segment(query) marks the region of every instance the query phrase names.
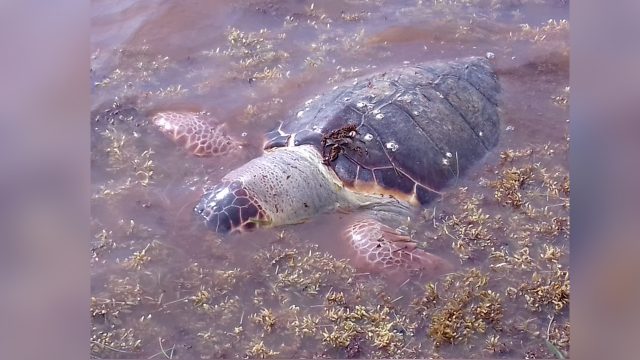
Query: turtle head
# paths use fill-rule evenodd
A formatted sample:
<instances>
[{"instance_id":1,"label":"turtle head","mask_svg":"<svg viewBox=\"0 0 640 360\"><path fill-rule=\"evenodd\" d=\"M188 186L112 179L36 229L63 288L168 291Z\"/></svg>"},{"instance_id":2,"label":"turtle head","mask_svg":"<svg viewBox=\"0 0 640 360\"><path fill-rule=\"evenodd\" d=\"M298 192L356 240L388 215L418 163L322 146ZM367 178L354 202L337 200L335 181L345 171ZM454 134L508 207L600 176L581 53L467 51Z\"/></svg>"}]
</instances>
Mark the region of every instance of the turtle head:
<instances>
[{"instance_id":1,"label":"turtle head","mask_svg":"<svg viewBox=\"0 0 640 360\"><path fill-rule=\"evenodd\" d=\"M317 214L335 208L340 198L340 187L336 176L331 174L322 161L322 157L312 145L275 148L267 151L261 156L254 159L225 175L219 184L205 192L194 212L204 217L207 225L218 233L226 233L253 229L259 227L270 227L303 222Z\"/></svg>"},{"instance_id":2,"label":"turtle head","mask_svg":"<svg viewBox=\"0 0 640 360\"><path fill-rule=\"evenodd\" d=\"M205 223L210 229L223 234L254 229L260 224L266 224L270 223L270 218L259 203L256 198L249 193L241 180L236 180L232 181L224 181L207 191L201 198L194 211L205 219Z\"/></svg>"}]
</instances>

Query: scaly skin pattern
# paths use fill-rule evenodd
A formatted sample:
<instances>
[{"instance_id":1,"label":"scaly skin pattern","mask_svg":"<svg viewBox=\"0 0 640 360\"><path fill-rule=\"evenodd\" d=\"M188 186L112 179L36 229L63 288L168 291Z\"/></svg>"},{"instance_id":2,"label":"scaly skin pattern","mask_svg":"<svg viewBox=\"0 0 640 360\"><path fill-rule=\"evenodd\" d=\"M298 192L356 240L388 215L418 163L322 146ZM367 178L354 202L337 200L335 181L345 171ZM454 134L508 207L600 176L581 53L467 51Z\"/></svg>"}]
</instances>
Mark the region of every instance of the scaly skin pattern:
<instances>
[{"instance_id":1,"label":"scaly skin pattern","mask_svg":"<svg viewBox=\"0 0 640 360\"><path fill-rule=\"evenodd\" d=\"M260 204L254 193L245 188L241 179L223 181L210 190L195 207L195 211L205 218L205 223L213 230L219 233L228 233L234 231L251 230L257 227L261 224L270 224L272 221L269 215Z\"/></svg>"},{"instance_id":2,"label":"scaly skin pattern","mask_svg":"<svg viewBox=\"0 0 640 360\"><path fill-rule=\"evenodd\" d=\"M226 154L237 146L237 143L222 131L222 125L214 126L214 119L201 113L191 112L161 112L152 117L152 123L170 138L177 143L182 145L186 150L197 156L203 157Z\"/></svg>"},{"instance_id":3,"label":"scaly skin pattern","mask_svg":"<svg viewBox=\"0 0 640 360\"><path fill-rule=\"evenodd\" d=\"M218 185L205 193L195 210L212 230L223 234L253 229L257 227L270 227L303 222L319 213L341 210L368 209L367 214L372 217L352 223L344 234L355 251L356 266L369 271L380 271L391 273L408 270L422 270L432 274L445 272L451 268L450 264L441 258L417 248L417 244L407 236L378 221L397 222L402 217L408 215L408 205L384 194L361 194L344 187L336 175L321 163L321 156L313 146L304 146L278 148L267 151L264 155L227 174Z\"/></svg>"},{"instance_id":4,"label":"scaly skin pattern","mask_svg":"<svg viewBox=\"0 0 640 360\"><path fill-rule=\"evenodd\" d=\"M486 59L470 58L458 61L428 63L394 69L371 76L357 83L338 87L321 97L306 103L306 107L267 135L264 154L224 176L218 185L206 191L194 211L216 232L224 234L257 228L299 223L324 212L360 210L365 214L346 228L344 233L355 253L356 266L369 270L391 273L419 270L439 274L452 268L446 260L418 248L411 238L393 227L408 216L412 206L427 204L438 196L449 180L461 175L498 143L500 128L497 101L500 86ZM229 151L236 143L199 113L158 113L153 120L154 124L177 141L185 141L185 147L199 156L221 154Z\"/></svg>"},{"instance_id":5,"label":"scaly skin pattern","mask_svg":"<svg viewBox=\"0 0 640 360\"><path fill-rule=\"evenodd\" d=\"M279 148L266 151L264 155L254 159L223 177L220 184L209 190L203 196L194 211L202 216L209 227L220 233L248 230L258 227L270 227L288 224L301 223L319 213L332 211L337 209L352 210L368 203L376 203L383 201L376 197L361 195L346 190L338 177L327 167L322 165L321 156L313 146L304 146Z\"/></svg>"},{"instance_id":6,"label":"scaly skin pattern","mask_svg":"<svg viewBox=\"0 0 640 360\"><path fill-rule=\"evenodd\" d=\"M383 271L387 273L406 270L422 270L431 274L448 272L453 267L446 260L418 248L416 243L409 236L401 234L400 232L373 219L365 219L356 222L347 228L345 235L356 253L355 260L358 268L377 271Z\"/></svg>"}]
</instances>

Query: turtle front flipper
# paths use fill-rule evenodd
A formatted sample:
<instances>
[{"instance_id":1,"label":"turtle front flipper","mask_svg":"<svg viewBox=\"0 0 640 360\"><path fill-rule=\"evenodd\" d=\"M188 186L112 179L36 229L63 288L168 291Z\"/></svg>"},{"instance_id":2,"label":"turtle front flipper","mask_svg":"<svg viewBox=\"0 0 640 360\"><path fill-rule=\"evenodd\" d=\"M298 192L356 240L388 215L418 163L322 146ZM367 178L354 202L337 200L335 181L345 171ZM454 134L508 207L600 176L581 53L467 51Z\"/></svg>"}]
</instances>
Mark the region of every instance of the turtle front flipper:
<instances>
[{"instance_id":1,"label":"turtle front flipper","mask_svg":"<svg viewBox=\"0 0 640 360\"><path fill-rule=\"evenodd\" d=\"M385 273L407 272L413 270L423 271L433 275L445 273L453 269L452 265L442 258L418 248L416 243L408 236L374 219L365 219L354 222L346 229L346 236L356 253L355 258L356 267L368 270Z\"/></svg>"},{"instance_id":2,"label":"turtle front flipper","mask_svg":"<svg viewBox=\"0 0 640 360\"><path fill-rule=\"evenodd\" d=\"M213 117L204 113L183 111L185 112L159 112L153 116L151 122L161 131L173 140L195 155L203 157L221 155L228 153L237 147L239 143L224 133L223 124L217 124Z\"/></svg>"}]
</instances>

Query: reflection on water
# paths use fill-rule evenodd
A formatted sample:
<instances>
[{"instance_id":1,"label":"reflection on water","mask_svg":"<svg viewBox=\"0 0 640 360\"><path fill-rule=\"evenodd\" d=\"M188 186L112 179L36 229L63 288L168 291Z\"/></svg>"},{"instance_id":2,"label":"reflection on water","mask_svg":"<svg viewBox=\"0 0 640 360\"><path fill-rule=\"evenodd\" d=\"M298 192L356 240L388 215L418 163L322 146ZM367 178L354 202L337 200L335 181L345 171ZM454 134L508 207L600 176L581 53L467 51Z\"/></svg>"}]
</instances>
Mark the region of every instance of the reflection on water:
<instances>
[{"instance_id":1,"label":"reflection on water","mask_svg":"<svg viewBox=\"0 0 640 360\"><path fill-rule=\"evenodd\" d=\"M569 250L568 107L568 1L454 1L261 1L96 1L92 1L92 221L92 313L91 354L96 358L325 357L560 357L568 353ZM336 232L350 217L344 214L325 214L305 224L222 238L204 228L190 211L203 189L219 180L228 171L259 155L265 132L294 111L304 101L336 85L395 65L471 55L490 56L501 81L502 138L499 147L463 179L456 179L443 198L423 210L415 222L414 235L428 250L458 263L455 273L436 278L417 276L397 285L378 275L357 273L346 258L347 248ZM151 113L165 109L207 111L224 123L229 134L243 142L242 149L226 157L198 158L189 155L148 124Z\"/></svg>"}]
</instances>

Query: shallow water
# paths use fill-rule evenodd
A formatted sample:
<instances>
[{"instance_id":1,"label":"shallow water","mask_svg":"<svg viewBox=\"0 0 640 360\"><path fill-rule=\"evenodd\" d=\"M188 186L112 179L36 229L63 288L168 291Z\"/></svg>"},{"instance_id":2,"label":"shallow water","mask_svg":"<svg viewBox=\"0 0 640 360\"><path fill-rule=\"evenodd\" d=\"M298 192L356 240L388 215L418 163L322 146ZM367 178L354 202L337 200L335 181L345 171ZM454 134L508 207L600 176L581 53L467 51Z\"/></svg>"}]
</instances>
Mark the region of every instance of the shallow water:
<instances>
[{"instance_id":1,"label":"shallow water","mask_svg":"<svg viewBox=\"0 0 640 360\"><path fill-rule=\"evenodd\" d=\"M562 278L569 265L568 139L569 47L568 1L324 1L224 1L92 1L91 36L92 152L92 293L91 356L102 358L319 357L555 357L568 351L568 279ZM502 87L501 108L502 130L500 144L483 162L452 183L446 195L418 215L413 234L427 249L456 263L456 273L440 277L416 276L398 285L376 274L357 274L344 259L347 249L335 230L347 222L350 215L326 214L307 223L223 238L207 230L191 212L202 190L261 152L264 132L295 112L305 100L337 85L394 65L493 53L492 61ZM149 124L149 114L166 109L208 111L226 126L227 132L244 143L240 150L223 157L197 158L186 153ZM331 311L354 310L362 305L370 315L332 315ZM515 176L520 184L505 196L505 184ZM424 287L431 282L437 286L437 300L429 296ZM301 330L304 318L318 320L306 333ZM341 292L345 301L333 299Z\"/></svg>"}]
</instances>

